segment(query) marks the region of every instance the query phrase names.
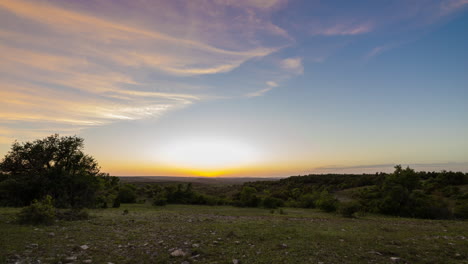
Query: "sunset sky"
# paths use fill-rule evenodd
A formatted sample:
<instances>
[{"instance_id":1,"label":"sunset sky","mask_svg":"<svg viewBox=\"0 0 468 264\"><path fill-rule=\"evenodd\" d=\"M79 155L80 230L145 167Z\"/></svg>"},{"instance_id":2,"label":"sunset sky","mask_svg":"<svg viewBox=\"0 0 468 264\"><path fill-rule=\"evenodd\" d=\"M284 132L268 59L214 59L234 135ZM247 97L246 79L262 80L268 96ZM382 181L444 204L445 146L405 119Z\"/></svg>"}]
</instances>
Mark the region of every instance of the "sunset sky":
<instances>
[{"instance_id":1,"label":"sunset sky","mask_svg":"<svg viewBox=\"0 0 468 264\"><path fill-rule=\"evenodd\" d=\"M54 134L79 136L85 138L85 152L95 157L104 171L116 176L146 175L187 176L286 176L312 173L389 171L396 164L409 165L419 170L458 170L468 172L468 0L370 0L366 1L266 0L164 0L160 1L132 0L43 1L0 0L0 156L5 156L15 139L21 142Z\"/></svg>"}]
</instances>

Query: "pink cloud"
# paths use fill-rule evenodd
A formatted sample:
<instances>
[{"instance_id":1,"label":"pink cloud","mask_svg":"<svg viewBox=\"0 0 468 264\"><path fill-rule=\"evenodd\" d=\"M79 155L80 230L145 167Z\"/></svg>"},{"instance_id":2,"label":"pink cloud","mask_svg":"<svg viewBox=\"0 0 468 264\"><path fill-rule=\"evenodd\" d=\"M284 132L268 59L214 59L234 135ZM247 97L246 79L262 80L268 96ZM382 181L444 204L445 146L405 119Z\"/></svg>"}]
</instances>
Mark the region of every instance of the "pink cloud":
<instances>
[{"instance_id":1,"label":"pink cloud","mask_svg":"<svg viewBox=\"0 0 468 264\"><path fill-rule=\"evenodd\" d=\"M351 35L358 35L367 33L371 32L374 28L373 24L369 22L364 22L366 23L360 23L356 24L350 23L340 23L332 26L328 26L311 30L314 35L337 36L342 35L340 36Z\"/></svg>"}]
</instances>

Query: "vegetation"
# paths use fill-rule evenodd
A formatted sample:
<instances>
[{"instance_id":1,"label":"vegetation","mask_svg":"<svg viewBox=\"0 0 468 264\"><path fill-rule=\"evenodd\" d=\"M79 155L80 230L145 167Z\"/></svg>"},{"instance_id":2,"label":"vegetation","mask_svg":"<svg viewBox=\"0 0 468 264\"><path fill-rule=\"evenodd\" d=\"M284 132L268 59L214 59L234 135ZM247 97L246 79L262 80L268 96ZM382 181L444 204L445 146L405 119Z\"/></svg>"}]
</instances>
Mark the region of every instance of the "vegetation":
<instances>
[{"instance_id":1,"label":"vegetation","mask_svg":"<svg viewBox=\"0 0 468 264\"><path fill-rule=\"evenodd\" d=\"M116 199L119 188L119 179L100 172L97 162L90 156L83 153L83 139L75 136L71 137L61 137L54 135L46 138L31 142L21 143L15 142L11 149L0 164L0 204L8 206L23 206L28 205L35 200L41 199L47 196L51 196L56 207L66 208L99 207L106 207Z\"/></svg>"},{"instance_id":2,"label":"vegetation","mask_svg":"<svg viewBox=\"0 0 468 264\"><path fill-rule=\"evenodd\" d=\"M439 220L426 220L368 214L357 218L345 218L316 209L282 208L284 214L270 213L270 209L223 206L172 205L159 207L143 204L122 204L121 208L95 209L88 210L92 217L86 221L69 222L60 220L49 226L19 226L14 220L19 208L0 208L0 263L42 263L88 263L90 259L92 263L178 263L233 263L234 258L241 263L426 263L466 263L468 249L467 236L468 225L467 221ZM171 256L177 249L181 250L185 255Z\"/></svg>"},{"instance_id":3,"label":"vegetation","mask_svg":"<svg viewBox=\"0 0 468 264\"><path fill-rule=\"evenodd\" d=\"M17 217L19 223L24 224L36 224L51 225L54 221L56 217L56 213L52 203L52 199L50 196L46 196L43 200L40 201L34 200L30 206L24 208L19 212Z\"/></svg>"}]
</instances>

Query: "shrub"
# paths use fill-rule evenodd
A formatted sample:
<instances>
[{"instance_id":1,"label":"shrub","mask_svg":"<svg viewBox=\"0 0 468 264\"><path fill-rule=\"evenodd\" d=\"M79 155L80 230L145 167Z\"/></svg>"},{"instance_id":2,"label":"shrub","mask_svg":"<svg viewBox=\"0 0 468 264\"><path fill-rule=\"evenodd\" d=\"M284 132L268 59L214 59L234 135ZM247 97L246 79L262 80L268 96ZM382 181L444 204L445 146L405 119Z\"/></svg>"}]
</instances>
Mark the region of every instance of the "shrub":
<instances>
[{"instance_id":1,"label":"shrub","mask_svg":"<svg viewBox=\"0 0 468 264\"><path fill-rule=\"evenodd\" d=\"M324 191L320 194L320 198L316 201L316 205L319 209L324 211L327 212L331 212L336 211L337 204L337 200L330 194L326 191Z\"/></svg>"},{"instance_id":2,"label":"shrub","mask_svg":"<svg viewBox=\"0 0 468 264\"><path fill-rule=\"evenodd\" d=\"M275 209L281 206L283 206L284 202L280 199L269 196L267 197L265 197L262 202L264 207L270 209Z\"/></svg>"},{"instance_id":3,"label":"shrub","mask_svg":"<svg viewBox=\"0 0 468 264\"><path fill-rule=\"evenodd\" d=\"M156 206L165 206L167 203L167 199L166 197L163 193L159 193L154 197L153 201L153 205Z\"/></svg>"},{"instance_id":4,"label":"shrub","mask_svg":"<svg viewBox=\"0 0 468 264\"><path fill-rule=\"evenodd\" d=\"M46 196L45 198L39 201L34 199L31 205L24 208L19 212L18 217L18 222L22 224L38 224L51 225L54 221L56 216L55 209L53 205L51 196Z\"/></svg>"},{"instance_id":5,"label":"shrub","mask_svg":"<svg viewBox=\"0 0 468 264\"><path fill-rule=\"evenodd\" d=\"M339 204L338 211L343 217L354 217L355 215L355 213L359 212L361 208L360 204L356 202L343 202Z\"/></svg>"},{"instance_id":6,"label":"shrub","mask_svg":"<svg viewBox=\"0 0 468 264\"><path fill-rule=\"evenodd\" d=\"M315 193L308 193L310 194L305 194L299 197L299 206L303 208L315 208L316 206L316 200L318 199L318 195Z\"/></svg>"},{"instance_id":7,"label":"shrub","mask_svg":"<svg viewBox=\"0 0 468 264\"><path fill-rule=\"evenodd\" d=\"M462 219L468 219L468 201L465 200L458 203L454 208L454 213L455 217Z\"/></svg>"},{"instance_id":8,"label":"shrub","mask_svg":"<svg viewBox=\"0 0 468 264\"><path fill-rule=\"evenodd\" d=\"M129 184L125 184L120 187L118 195L118 199L119 199L121 203L135 203L137 198L136 189L135 191L135 186Z\"/></svg>"}]
</instances>

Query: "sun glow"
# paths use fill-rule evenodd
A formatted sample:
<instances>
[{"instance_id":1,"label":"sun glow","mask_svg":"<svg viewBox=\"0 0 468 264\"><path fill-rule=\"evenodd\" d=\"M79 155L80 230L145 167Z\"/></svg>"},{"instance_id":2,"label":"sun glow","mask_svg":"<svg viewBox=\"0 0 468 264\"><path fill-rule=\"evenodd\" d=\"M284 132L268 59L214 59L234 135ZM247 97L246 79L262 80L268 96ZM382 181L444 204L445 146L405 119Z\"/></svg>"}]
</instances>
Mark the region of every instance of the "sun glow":
<instances>
[{"instance_id":1,"label":"sun glow","mask_svg":"<svg viewBox=\"0 0 468 264\"><path fill-rule=\"evenodd\" d=\"M166 146L161 154L161 158L167 163L180 168L184 168L199 172L198 174L202 176L214 176L219 175L221 171L228 169L236 168L250 164L256 161L258 156L254 148L244 143L232 140L220 139L188 139L171 143Z\"/></svg>"}]
</instances>

